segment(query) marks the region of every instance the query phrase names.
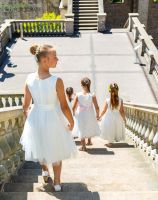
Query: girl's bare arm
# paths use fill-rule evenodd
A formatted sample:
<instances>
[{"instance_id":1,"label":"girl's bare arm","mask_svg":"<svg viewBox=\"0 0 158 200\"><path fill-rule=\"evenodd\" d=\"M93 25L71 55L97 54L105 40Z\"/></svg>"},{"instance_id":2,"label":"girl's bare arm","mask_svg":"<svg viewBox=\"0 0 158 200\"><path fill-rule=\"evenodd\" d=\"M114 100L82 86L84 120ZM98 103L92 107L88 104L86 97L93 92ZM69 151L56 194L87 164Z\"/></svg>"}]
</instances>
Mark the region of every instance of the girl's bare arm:
<instances>
[{"instance_id":1,"label":"girl's bare arm","mask_svg":"<svg viewBox=\"0 0 158 200\"><path fill-rule=\"evenodd\" d=\"M102 113L101 111L101 113L99 118L103 118L101 117L106 113L108 106L106 100L104 106Z\"/></svg>"},{"instance_id":2,"label":"girl's bare arm","mask_svg":"<svg viewBox=\"0 0 158 200\"><path fill-rule=\"evenodd\" d=\"M78 97L76 96L74 100L74 103L72 108L73 112L73 115L75 115L75 113L78 103Z\"/></svg>"},{"instance_id":3,"label":"girl's bare arm","mask_svg":"<svg viewBox=\"0 0 158 200\"><path fill-rule=\"evenodd\" d=\"M26 117L27 117L27 116L29 109L32 98L31 94L28 87L26 83L25 84L24 93L23 108L24 113Z\"/></svg>"},{"instance_id":4,"label":"girl's bare arm","mask_svg":"<svg viewBox=\"0 0 158 200\"><path fill-rule=\"evenodd\" d=\"M94 94L93 96L92 100L93 98L93 102L96 112L96 118L99 119L99 110L100 112L99 108L96 96Z\"/></svg>"},{"instance_id":5,"label":"girl's bare arm","mask_svg":"<svg viewBox=\"0 0 158 200\"><path fill-rule=\"evenodd\" d=\"M56 89L58 98L60 103L61 109L63 113L69 122L70 123L69 125L69 129L72 130L74 125L74 121L69 107L67 103L65 94L64 85L62 79L58 78L56 85Z\"/></svg>"}]
</instances>

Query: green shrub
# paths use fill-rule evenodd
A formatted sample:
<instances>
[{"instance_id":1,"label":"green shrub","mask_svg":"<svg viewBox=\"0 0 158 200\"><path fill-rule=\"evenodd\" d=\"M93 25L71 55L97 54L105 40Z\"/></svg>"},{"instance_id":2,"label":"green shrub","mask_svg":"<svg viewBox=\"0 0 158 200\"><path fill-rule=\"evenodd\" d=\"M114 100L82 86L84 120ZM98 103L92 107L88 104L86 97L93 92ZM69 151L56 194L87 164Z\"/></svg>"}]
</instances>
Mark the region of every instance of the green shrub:
<instances>
[{"instance_id":1,"label":"green shrub","mask_svg":"<svg viewBox=\"0 0 158 200\"><path fill-rule=\"evenodd\" d=\"M58 23L54 22L48 22L50 23L44 22L30 22L28 23L23 23L23 26L24 32L30 33L33 32L61 32L62 30L62 25L59 21ZM61 19L61 15L56 15L55 13L51 12L53 13L49 13L47 12L43 14L42 17L38 18L40 17L35 18L38 20L57 20Z\"/></svg>"}]
</instances>

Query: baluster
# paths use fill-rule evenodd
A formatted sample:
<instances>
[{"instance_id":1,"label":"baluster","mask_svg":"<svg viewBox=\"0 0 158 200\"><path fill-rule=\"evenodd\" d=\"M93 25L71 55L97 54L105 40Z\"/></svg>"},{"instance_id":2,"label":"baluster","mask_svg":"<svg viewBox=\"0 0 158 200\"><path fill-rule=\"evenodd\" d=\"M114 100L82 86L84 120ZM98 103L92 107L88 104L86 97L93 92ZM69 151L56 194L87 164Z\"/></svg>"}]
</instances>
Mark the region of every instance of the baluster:
<instances>
[{"instance_id":1,"label":"baluster","mask_svg":"<svg viewBox=\"0 0 158 200\"><path fill-rule=\"evenodd\" d=\"M11 96L12 104L12 106L18 106L16 104L15 97L16 96Z\"/></svg>"},{"instance_id":2,"label":"baluster","mask_svg":"<svg viewBox=\"0 0 158 200\"><path fill-rule=\"evenodd\" d=\"M13 33L17 32L16 31L15 22L12 22Z\"/></svg>"},{"instance_id":3,"label":"baluster","mask_svg":"<svg viewBox=\"0 0 158 200\"><path fill-rule=\"evenodd\" d=\"M9 98L10 97L5 97L5 107L10 107Z\"/></svg>"},{"instance_id":4,"label":"baluster","mask_svg":"<svg viewBox=\"0 0 158 200\"><path fill-rule=\"evenodd\" d=\"M36 21L34 21L33 24L34 33L36 36Z\"/></svg>"},{"instance_id":5,"label":"baluster","mask_svg":"<svg viewBox=\"0 0 158 200\"><path fill-rule=\"evenodd\" d=\"M17 33L20 33L20 26L19 22L16 22L16 27L17 31L16 29Z\"/></svg>"},{"instance_id":6,"label":"baluster","mask_svg":"<svg viewBox=\"0 0 158 200\"><path fill-rule=\"evenodd\" d=\"M4 97L0 97L0 108L3 108L4 106L2 99Z\"/></svg>"},{"instance_id":7,"label":"baluster","mask_svg":"<svg viewBox=\"0 0 158 200\"><path fill-rule=\"evenodd\" d=\"M29 24L30 23L26 22L26 26L27 34L29 34Z\"/></svg>"},{"instance_id":8,"label":"baluster","mask_svg":"<svg viewBox=\"0 0 158 200\"><path fill-rule=\"evenodd\" d=\"M65 33L66 32L65 23L66 22L61 22L62 26L62 33Z\"/></svg>"},{"instance_id":9,"label":"baluster","mask_svg":"<svg viewBox=\"0 0 158 200\"><path fill-rule=\"evenodd\" d=\"M51 22L49 20L48 25L48 30L50 36L51 33Z\"/></svg>"},{"instance_id":10,"label":"baluster","mask_svg":"<svg viewBox=\"0 0 158 200\"><path fill-rule=\"evenodd\" d=\"M18 105L21 106L22 104L22 96L19 96L18 99L19 100Z\"/></svg>"}]
</instances>

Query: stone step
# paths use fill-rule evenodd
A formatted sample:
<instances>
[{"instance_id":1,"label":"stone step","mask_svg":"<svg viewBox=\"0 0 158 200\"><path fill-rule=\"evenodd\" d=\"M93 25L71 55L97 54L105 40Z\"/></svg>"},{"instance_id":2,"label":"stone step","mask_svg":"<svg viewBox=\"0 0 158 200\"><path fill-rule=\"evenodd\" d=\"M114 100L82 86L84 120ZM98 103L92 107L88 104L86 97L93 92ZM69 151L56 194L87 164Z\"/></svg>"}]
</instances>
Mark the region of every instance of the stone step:
<instances>
[{"instance_id":1,"label":"stone step","mask_svg":"<svg viewBox=\"0 0 158 200\"><path fill-rule=\"evenodd\" d=\"M79 16L85 17L83 16L92 17L92 16L95 17L93 16L97 17L97 13L75 13L74 17L81 17Z\"/></svg>"},{"instance_id":2,"label":"stone step","mask_svg":"<svg viewBox=\"0 0 158 200\"><path fill-rule=\"evenodd\" d=\"M74 2L73 4L74 8L76 6L81 7L85 7L83 6L88 7L93 7L97 6L98 8L98 3L96 2L87 3L83 2L85 3L81 2Z\"/></svg>"},{"instance_id":3,"label":"stone step","mask_svg":"<svg viewBox=\"0 0 158 200\"><path fill-rule=\"evenodd\" d=\"M97 10L98 12L99 8L96 6L94 7L73 7L73 10L76 11L89 10Z\"/></svg>"},{"instance_id":4,"label":"stone step","mask_svg":"<svg viewBox=\"0 0 158 200\"><path fill-rule=\"evenodd\" d=\"M77 10L76 9L75 14L78 13L95 13L93 14L98 13L98 12L97 8L96 10Z\"/></svg>"},{"instance_id":5,"label":"stone step","mask_svg":"<svg viewBox=\"0 0 158 200\"><path fill-rule=\"evenodd\" d=\"M28 175L19 175L21 176L17 175L13 175L12 177L11 175L11 181L14 183L44 183L43 177L42 176Z\"/></svg>"},{"instance_id":6,"label":"stone step","mask_svg":"<svg viewBox=\"0 0 158 200\"><path fill-rule=\"evenodd\" d=\"M64 200L92 200L93 196L94 195L90 192L58 192L50 193L42 192L44 193L32 192L16 192L12 193L0 193L0 199L5 200L55 200L59 199Z\"/></svg>"},{"instance_id":7,"label":"stone step","mask_svg":"<svg viewBox=\"0 0 158 200\"><path fill-rule=\"evenodd\" d=\"M35 192L15 192L11 193L5 192L6 193L1 192L0 195L0 199L3 200L55 200L59 199L64 200L157 200L158 196L158 192L157 191L155 192L150 191L138 192L133 191L133 192L108 192L93 192L88 191L84 192L57 192L51 193L41 192L43 193Z\"/></svg>"},{"instance_id":8,"label":"stone step","mask_svg":"<svg viewBox=\"0 0 158 200\"><path fill-rule=\"evenodd\" d=\"M75 20L74 24L79 24L77 25L84 24L93 24L91 23L97 24L97 20Z\"/></svg>"},{"instance_id":9,"label":"stone step","mask_svg":"<svg viewBox=\"0 0 158 200\"><path fill-rule=\"evenodd\" d=\"M79 5L73 5L73 9L77 9L81 10L86 9L99 9L98 6L99 5L83 5L85 6L81 5L83 6Z\"/></svg>"},{"instance_id":10,"label":"stone step","mask_svg":"<svg viewBox=\"0 0 158 200\"><path fill-rule=\"evenodd\" d=\"M82 16L84 17L80 16L75 16L74 19L77 20L98 20L97 16Z\"/></svg>"},{"instance_id":11,"label":"stone step","mask_svg":"<svg viewBox=\"0 0 158 200\"><path fill-rule=\"evenodd\" d=\"M73 0L73 3L76 3L74 2L79 3L95 3L93 2L98 3L98 0Z\"/></svg>"},{"instance_id":12,"label":"stone step","mask_svg":"<svg viewBox=\"0 0 158 200\"><path fill-rule=\"evenodd\" d=\"M40 169L23 169L23 168L19 170L18 175L42 175L42 170Z\"/></svg>"},{"instance_id":13,"label":"stone step","mask_svg":"<svg viewBox=\"0 0 158 200\"><path fill-rule=\"evenodd\" d=\"M22 167L24 169L41 169L41 167L39 163L35 162L28 161L24 163Z\"/></svg>"},{"instance_id":14,"label":"stone step","mask_svg":"<svg viewBox=\"0 0 158 200\"><path fill-rule=\"evenodd\" d=\"M97 27L97 23L92 23L94 22L90 23L76 23L75 22L74 27L78 26L81 27L95 27L93 26Z\"/></svg>"},{"instance_id":15,"label":"stone step","mask_svg":"<svg viewBox=\"0 0 158 200\"><path fill-rule=\"evenodd\" d=\"M90 30L94 31L92 30L97 30L97 27L77 27L79 28L74 28L75 32L78 31L92 31Z\"/></svg>"},{"instance_id":16,"label":"stone step","mask_svg":"<svg viewBox=\"0 0 158 200\"><path fill-rule=\"evenodd\" d=\"M6 183L4 186L4 192L53 192L54 190L53 184L51 183ZM63 183L62 186L62 191L65 192L69 192L73 191L78 192L82 192L87 191L87 185L83 183Z\"/></svg>"},{"instance_id":17,"label":"stone step","mask_svg":"<svg viewBox=\"0 0 158 200\"><path fill-rule=\"evenodd\" d=\"M98 0L73 0L73 2L98 2Z\"/></svg>"}]
</instances>

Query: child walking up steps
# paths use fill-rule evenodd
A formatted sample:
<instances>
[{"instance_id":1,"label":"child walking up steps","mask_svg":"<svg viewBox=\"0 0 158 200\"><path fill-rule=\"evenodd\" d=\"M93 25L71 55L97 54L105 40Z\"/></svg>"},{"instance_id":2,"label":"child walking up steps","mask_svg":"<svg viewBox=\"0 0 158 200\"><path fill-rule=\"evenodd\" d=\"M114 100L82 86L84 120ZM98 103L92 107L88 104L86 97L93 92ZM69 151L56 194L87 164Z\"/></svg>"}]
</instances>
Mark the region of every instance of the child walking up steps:
<instances>
[{"instance_id":1,"label":"child walking up steps","mask_svg":"<svg viewBox=\"0 0 158 200\"><path fill-rule=\"evenodd\" d=\"M125 120L126 122L125 115L123 105L123 101L118 95L119 88L117 84L115 82L114 84L110 84L109 89L110 94L110 98L108 99L106 99L105 103L104 108L99 118L101 119L102 117L101 124L101 138L109 141L109 143L105 146L112 147L112 143L116 141L120 141L125 139Z\"/></svg>"},{"instance_id":2,"label":"child walking up steps","mask_svg":"<svg viewBox=\"0 0 158 200\"><path fill-rule=\"evenodd\" d=\"M56 55L56 50L52 46L48 45L43 45L41 46L35 45L30 48L31 53L34 55L38 65L38 71L29 75L26 81L23 106L24 112L27 118L25 124L24 129L20 141L22 145L25 152L25 160L39 162L43 170L43 175L46 181L46 176L49 176L49 172L48 167L53 165L54 177L54 187L55 191L61 191L60 179L61 173L62 164L62 160L75 156L77 152L77 149L69 130L72 130L74 125L74 121L66 100L63 82L60 78L50 74L49 69L56 67L58 59ZM34 103L29 110L32 98ZM65 123L64 114L67 119L68 125Z\"/></svg>"},{"instance_id":3,"label":"child walking up steps","mask_svg":"<svg viewBox=\"0 0 158 200\"><path fill-rule=\"evenodd\" d=\"M83 151L87 151L86 150L85 138L89 138L89 141L91 137L98 136L100 135L100 129L97 120L99 117L99 107L97 101L96 96L91 94L90 89L91 82L90 79L86 78L84 78L81 80L82 92L77 93L74 101L73 110L73 114L75 115L77 123L77 127L75 131L74 129L73 132L76 131L78 132L78 135L81 140L81 147L79 150ZM94 112L94 108L95 106L95 110ZM96 110L96 114L95 112Z\"/></svg>"}]
</instances>

